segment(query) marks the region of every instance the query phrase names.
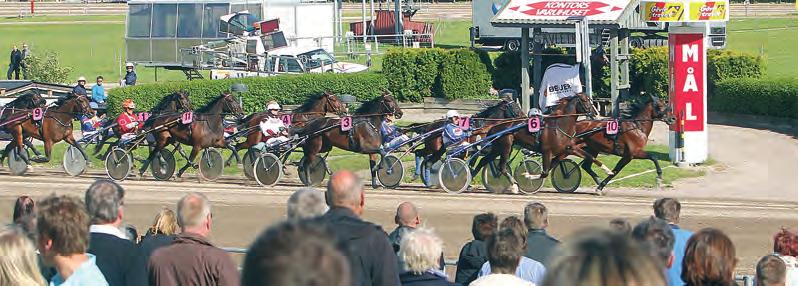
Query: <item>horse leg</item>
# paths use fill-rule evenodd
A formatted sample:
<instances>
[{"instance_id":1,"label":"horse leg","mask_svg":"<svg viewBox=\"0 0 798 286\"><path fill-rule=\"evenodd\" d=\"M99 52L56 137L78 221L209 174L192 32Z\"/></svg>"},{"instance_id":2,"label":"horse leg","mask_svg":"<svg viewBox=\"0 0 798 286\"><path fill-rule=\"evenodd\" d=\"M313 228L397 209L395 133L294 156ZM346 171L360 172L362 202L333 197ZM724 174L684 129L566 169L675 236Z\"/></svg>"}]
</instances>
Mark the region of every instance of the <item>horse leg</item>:
<instances>
[{"instance_id":1,"label":"horse leg","mask_svg":"<svg viewBox=\"0 0 798 286\"><path fill-rule=\"evenodd\" d=\"M598 186L595 192L599 195L603 195L603 190L615 176L617 176L624 167L631 161L632 157L625 153L614 168L613 170L614 174L610 175L601 182Z\"/></svg>"},{"instance_id":2,"label":"horse leg","mask_svg":"<svg viewBox=\"0 0 798 286\"><path fill-rule=\"evenodd\" d=\"M383 163L382 156L383 155L379 155L380 156L379 161L377 161L378 157L377 158L378 154L369 154L369 161L371 177L371 184L373 189L379 189L383 186L377 182L377 176L378 164Z\"/></svg>"},{"instance_id":3,"label":"horse leg","mask_svg":"<svg viewBox=\"0 0 798 286\"><path fill-rule=\"evenodd\" d=\"M231 166L233 158L234 160L235 158L236 164L237 164L241 162L241 160L238 154L238 150L234 144L227 144L227 149L231 150L232 154L229 157L225 162L225 167L227 167Z\"/></svg>"},{"instance_id":4,"label":"horse leg","mask_svg":"<svg viewBox=\"0 0 798 286\"><path fill-rule=\"evenodd\" d=\"M600 179L597 174L592 168L592 166L594 162L585 158L580 164L582 169L586 171L591 177L597 185L600 183Z\"/></svg>"},{"instance_id":5,"label":"horse leg","mask_svg":"<svg viewBox=\"0 0 798 286\"><path fill-rule=\"evenodd\" d=\"M663 182L663 176L662 178L663 173L662 169L655 156L647 152L643 151L640 152L644 153L639 155L645 155L641 158L645 158L653 162L654 165L656 170L657 176L655 183L655 188L659 190L660 189Z\"/></svg>"},{"instance_id":6,"label":"horse leg","mask_svg":"<svg viewBox=\"0 0 798 286\"><path fill-rule=\"evenodd\" d=\"M40 163L46 163L51 161L52 151L52 147L54 144L55 143L51 140L45 140L44 142L45 156L44 160L39 160L35 162Z\"/></svg>"},{"instance_id":7,"label":"horse leg","mask_svg":"<svg viewBox=\"0 0 798 286\"><path fill-rule=\"evenodd\" d=\"M149 154L142 164L141 168L139 168L139 179L142 179L144 176L144 174L149 166L151 164L152 160L156 158L156 156L160 156L160 150L162 149L157 147L159 146L153 146L149 148L154 149L149 152Z\"/></svg>"},{"instance_id":8,"label":"horse leg","mask_svg":"<svg viewBox=\"0 0 798 286\"><path fill-rule=\"evenodd\" d=\"M187 163L179 170L176 177L178 178L182 177L183 173L190 167L194 167L194 160L197 156L199 152L198 148L194 147L191 152L187 159Z\"/></svg>"},{"instance_id":9,"label":"horse leg","mask_svg":"<svg viewBox=\"0 0 798 286\"><path fill-rule=\"evenodd\" d=\"M32 140L28 139L30 140L23 140L24 144L30 149L31 149L35 156L39 157L42 155L35 147L32 142Z\"/></svg>"}]
</instances>

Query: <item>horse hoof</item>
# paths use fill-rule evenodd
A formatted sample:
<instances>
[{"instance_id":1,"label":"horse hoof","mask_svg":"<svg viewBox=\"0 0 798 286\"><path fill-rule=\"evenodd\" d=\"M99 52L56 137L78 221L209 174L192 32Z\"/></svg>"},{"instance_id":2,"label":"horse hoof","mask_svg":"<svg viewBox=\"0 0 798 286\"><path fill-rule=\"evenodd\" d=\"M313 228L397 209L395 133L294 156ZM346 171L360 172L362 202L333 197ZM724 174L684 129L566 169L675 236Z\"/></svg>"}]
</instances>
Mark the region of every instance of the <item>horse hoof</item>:
<instances>
[{"instance_id":1,"label":"horse hoof","mask_svg":"<svg viewBox=\"0 0 798 286\"><path fill-rule=\"evenodd\" d=\"M519 189L517 184L513 184L509 189L509 192L512 194L519 194Z\"/></svg>"},{"instance_id":2,"label":"horse hoof","mask_svg":"<svg viewBox=\"0 0 798 286\"><path fill-rule=\"evenodd\" d=\"M26 168L26 172L30 172L29 173L34 171L34 167L31 165L27 165Z\"/></svg>"},{"instance_id":3,"label":"horse hoof","mask_svg":"<svg viewBox=\"0 0 798 286\"><path fill-rule=\"evenodd\" d=\"M596 192L595 190L594 195L599 196L600 196L600 197L605 195L604 191L600 189L596 189Z\"/></svg>"}]
</instances>

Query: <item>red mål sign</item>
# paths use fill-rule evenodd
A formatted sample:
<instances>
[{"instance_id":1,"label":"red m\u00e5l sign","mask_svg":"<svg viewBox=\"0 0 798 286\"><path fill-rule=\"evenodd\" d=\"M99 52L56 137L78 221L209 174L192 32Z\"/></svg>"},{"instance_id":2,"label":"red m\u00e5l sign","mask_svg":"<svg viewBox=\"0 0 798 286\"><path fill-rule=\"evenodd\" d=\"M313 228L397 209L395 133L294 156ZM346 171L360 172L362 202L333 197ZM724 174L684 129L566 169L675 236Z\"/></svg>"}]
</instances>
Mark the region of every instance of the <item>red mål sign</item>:
<instances>
[{"instance_id":1,"label":"red m\u00e5l sign","mask_svg":"<svg viewBox=\"0 0 798 286\"><path fill-rule=\"evenodd\" d=\"M691 34L680 34L670 33L669 37L670 53L670 102L674 107L673 113L679 121L670 128L675 131L704 131L704 111L706 88L705 82L706 77L704 43L704 35L699 33ZM683 121L684 130L680 130Z\"/></svg>"}]
</instances>

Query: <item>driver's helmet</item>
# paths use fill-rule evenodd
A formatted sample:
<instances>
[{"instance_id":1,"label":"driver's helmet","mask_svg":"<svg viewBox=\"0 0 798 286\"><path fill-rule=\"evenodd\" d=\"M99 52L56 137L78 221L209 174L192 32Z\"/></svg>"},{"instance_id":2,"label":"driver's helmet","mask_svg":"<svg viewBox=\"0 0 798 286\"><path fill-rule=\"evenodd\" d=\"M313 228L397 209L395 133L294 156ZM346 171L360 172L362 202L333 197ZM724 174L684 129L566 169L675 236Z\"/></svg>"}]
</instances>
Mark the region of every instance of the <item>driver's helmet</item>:
<instances>
[{"instance_id":1,"label":"driver's helmet","mask_svg":"<svg viewBox=\"0 0 798 286\"><path fill-rule=\"evenodd\" d=\"M531 108L528 112L528 117L543 116L543 114L541 110L537 108Z\"/></svg>"},{"instance_id":2,"label":"driver's helmet","mask_svg":"<svg viewBox=\"0 0 798 286\"><path fill-rule=\"evenodd\" d=\"M129 62L127 63L126 64L126 68L133 68L134 66L134 64Z\"/></svg>"},{"instance_id":3,"label":"driver's helmet","mask_svg":"<svg viewBox=\"0 0 798 286\"><path fill-rule=\"evenodd\" d=\"M123 109L124 108L131 109L135 109L135 104L132 99L125 99L122 104Z\"/></svg>"},{"instance_id":4,"label":"driver's helmet","mask_svg":"<svg viewBox=\"0 0 798 286\"><path fill-rule=\"evenodd\" d=\"M276 102L272 101L267 104L267 110L271 111L273 110L277 110L277 111L281 110L281 108L279 104Z\"/></svg>"},{"instance_id":5,"label":"driver's helmet","mask_svg":"<svg viewBox=\"0 0 798 286\"><path fill-rule=\"evenodd\" d=\"M459 112L455 110L448 110L446 114L446 118L449 119L456 117L458 117L459 119L460 115Z\"/></svg>"}]
</instances>

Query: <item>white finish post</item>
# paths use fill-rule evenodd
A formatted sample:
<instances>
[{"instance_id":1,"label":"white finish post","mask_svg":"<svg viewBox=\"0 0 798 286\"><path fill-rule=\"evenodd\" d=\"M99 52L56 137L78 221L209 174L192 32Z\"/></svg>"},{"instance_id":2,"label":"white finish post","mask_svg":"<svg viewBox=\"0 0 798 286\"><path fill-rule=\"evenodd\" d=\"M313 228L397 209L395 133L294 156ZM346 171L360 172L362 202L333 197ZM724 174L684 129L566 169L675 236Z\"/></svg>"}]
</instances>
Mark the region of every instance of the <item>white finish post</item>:
<instances>
[{"instance_id":1,"label":"white finish post","mask_svg":"<svg viewBox=\"0 0 798 286\"><path fill-rule=\"evenodd\" d=\"M518 50L521 52L521 89L520 87L521 94L521 98L522 108L525 113L530 109L530 85L529 72L529 28L524 27L526 28L522 28L521 45Z\"/></svg>"}]
</instances>

